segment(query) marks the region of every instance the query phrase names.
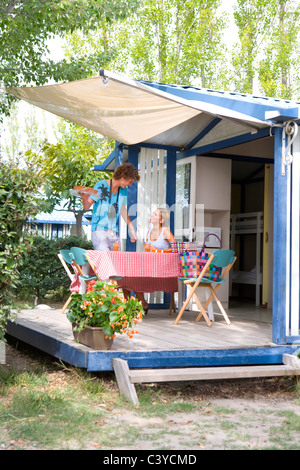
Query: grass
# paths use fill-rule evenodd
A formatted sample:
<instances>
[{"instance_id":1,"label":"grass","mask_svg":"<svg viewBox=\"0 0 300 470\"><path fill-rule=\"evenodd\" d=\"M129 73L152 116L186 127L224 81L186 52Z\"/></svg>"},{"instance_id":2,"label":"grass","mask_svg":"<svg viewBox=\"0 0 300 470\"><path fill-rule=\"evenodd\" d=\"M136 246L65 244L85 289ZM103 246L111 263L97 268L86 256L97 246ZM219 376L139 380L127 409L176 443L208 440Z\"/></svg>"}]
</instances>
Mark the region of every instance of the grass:
<instances>
[{"instance_id":1,"label":"grass","mask_svg":"<svg viewBox=\"0 0 300 470\"><path fill-rule=\"evenodd\" d=\"M135 407L120 396L113 374L108 373L100 376L94 375L82 370L60 364L46 364L36 361L33 369L23 372L6 369L0 366L0 449L43 449L47 450L86 449L185 449L189 450L194 449L300 449L300 410L299 391L293 390L289 395L295 406L295 410L279 408L270 399L270 406L258 412L255 408L242 410L232 407L231 400L226 400L226 406L212 403L209 398L215 389L222 398L222 392L214 385L205 389L208 393L204 393L197 385L185 383L158 385L138 385L137 390L140 403L139 407ZM263 430L260 438L258 430Z\"/></svg>"}]
</instances>

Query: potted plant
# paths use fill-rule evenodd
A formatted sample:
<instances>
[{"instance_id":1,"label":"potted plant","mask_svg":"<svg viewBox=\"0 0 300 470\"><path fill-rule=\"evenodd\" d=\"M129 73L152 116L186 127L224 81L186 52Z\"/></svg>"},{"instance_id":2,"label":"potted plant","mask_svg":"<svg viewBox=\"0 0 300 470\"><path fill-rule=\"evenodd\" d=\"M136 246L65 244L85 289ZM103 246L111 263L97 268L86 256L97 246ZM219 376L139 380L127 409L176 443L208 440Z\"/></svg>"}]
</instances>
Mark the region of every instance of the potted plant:
<instances>
[{"instance_id":1,"label":"potted plant","mask_svg":"<svg viewBox=\"0 0 300 470\"><path fill-rule=\"evenodd\" d=\"M110 349L116 334L127 334L130 339L138 331L133 328L142 320L144 311L140 301L133 297L126 299L121 291L117 289L116 285L100 281L89 281L86 294L73 293L68 312L67 317L72 324L73 332L75 340L94 349Z\"/></svg>"}]
</instances>

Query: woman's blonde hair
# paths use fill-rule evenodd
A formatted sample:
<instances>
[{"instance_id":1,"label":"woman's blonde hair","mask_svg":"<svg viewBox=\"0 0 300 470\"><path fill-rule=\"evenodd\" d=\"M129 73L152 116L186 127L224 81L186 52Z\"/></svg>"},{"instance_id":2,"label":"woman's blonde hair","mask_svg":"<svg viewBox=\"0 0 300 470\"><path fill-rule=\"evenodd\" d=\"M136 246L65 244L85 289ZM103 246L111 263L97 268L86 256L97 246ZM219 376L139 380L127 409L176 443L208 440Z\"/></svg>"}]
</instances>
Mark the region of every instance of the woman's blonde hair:
<instances>
[{"instance_id":1,"label":"woman's blonde hair","mask_svg":"<svg viewBox=\"0 0 300 470\"><path fill-rule=\"evenodd\" d=\"M169 211L167 208L158 208L159 212L160 211L162 222L162 226L164 227L168 227L169 225L170 212Z\"/></svg>"}]
</instances>

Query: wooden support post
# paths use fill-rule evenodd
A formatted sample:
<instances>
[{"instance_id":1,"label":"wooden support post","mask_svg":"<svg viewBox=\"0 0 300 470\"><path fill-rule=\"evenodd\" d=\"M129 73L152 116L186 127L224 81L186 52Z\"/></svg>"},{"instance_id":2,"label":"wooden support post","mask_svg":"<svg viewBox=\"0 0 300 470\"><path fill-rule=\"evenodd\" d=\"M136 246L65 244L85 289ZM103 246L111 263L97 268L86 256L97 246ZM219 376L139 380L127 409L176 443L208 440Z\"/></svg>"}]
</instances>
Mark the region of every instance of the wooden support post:
<instances>
[{"instance_id":1,"label":"wooden support post","mask_svg":"<svg viewBox=\"0 0 300 470\"><path fill-rule=\"evenodd\" d=\"M4 342L2 341L0 341L0 364L6 364L6 346Z\"/></svg>"},{"instance_id":2,"label":"wooden support post","mask_svg":"<svg viewBox=\"0 0 300 470\"><path fill-rule=\"evenodd\" d=\"M130 380L130 373L127 361L117 358L112 359L112 364L116 377L120 393L124 395L129 401L133 402L133 404L138 405L138 400L136 392L135 387Z\"/></svg>"}]
</instances>

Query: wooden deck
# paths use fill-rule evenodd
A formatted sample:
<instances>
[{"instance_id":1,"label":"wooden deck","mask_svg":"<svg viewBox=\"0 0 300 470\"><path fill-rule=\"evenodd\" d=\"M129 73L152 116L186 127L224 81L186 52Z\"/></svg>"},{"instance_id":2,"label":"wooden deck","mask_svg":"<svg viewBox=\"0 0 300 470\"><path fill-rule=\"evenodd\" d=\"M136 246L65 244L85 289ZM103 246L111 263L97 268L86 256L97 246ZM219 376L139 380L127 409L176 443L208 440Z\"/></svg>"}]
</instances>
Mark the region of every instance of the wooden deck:
<instances>
[{"instance_id":1,"label":"wooden deck","mask_svg":"<svg viewBox=\"0 0 300 470\"><path fill-rule=\"evenodd\" d=\"M30 309L22 310L18 315L16 321L8 324L7 333L70 364L88 369L92 371L101 371L112 370L112 358L121 358L127 360L130 367L135 368L154 367L186 367L216 365L280 363L284 353L291 353L294 349L290 347L277 346L272 344L271 312L261 309L245 309L238 307L227 311L232 322L228 327L222 316L216 315L212 326L208 327L204 320L195 323L197 312L186 312L178 325L174 325L175 313L170 316L168 310L150 310L148 314L138 326L139 333L131 339L124 335L116 335L111 351L96 351L75 342L73 336L71 326L65 315L54 309Z\"/></svg>"}]
</instances>

